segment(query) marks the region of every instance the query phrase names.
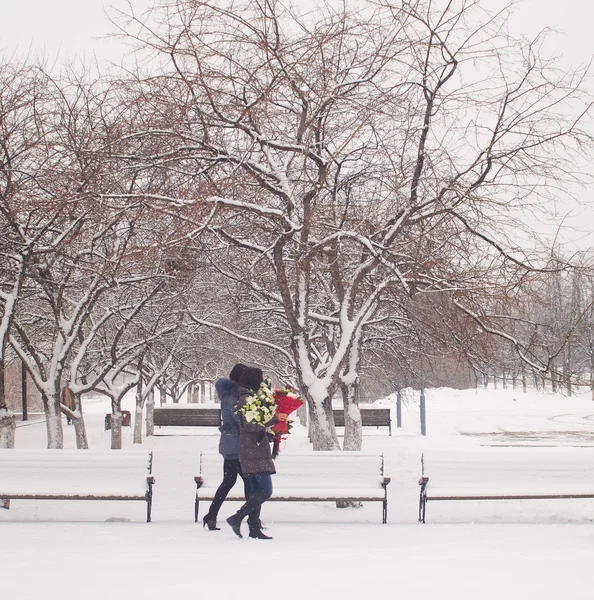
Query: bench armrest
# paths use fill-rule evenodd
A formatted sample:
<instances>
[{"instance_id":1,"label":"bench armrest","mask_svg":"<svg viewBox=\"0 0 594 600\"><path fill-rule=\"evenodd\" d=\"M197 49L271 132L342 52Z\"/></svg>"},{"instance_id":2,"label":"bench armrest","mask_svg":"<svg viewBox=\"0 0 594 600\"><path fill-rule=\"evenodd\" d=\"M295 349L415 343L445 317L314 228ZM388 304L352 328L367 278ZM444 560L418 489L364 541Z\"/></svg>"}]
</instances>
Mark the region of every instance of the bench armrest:
<instances>
[{"instance_id":1,"label":"bench armrest","mask_svg":"<svg viewBox=\"0 0 594 600\"><path fill-rule=\"evenodd\" d=\"M194 476L194 480L197 485L197 488L199 488L202 486L203 482L203 477L201 476Z\"/></svg>"},{"instance_id":2,"label":"bench armrest","mask_svg":"<svg viewBox=\"0 0 594 600\"><path fill-rule=\"evenodd\" d=\"M153 475L149 475L148 477L147 475L147 483L151 484L151 485L155 484L156 481L154 476Z\"/></svg>"},{"instance_id":3,"label":"bench armrest","mask_svg":"<svg viewBox=\"0 0 594 600\"><path fill-rule=\"evenodd\" d=\"M419 479L418 484L423 486L427 484L429 480L429 477L427 476L423 476Z\"/></svg>"},{"instance_id":4,"label":"bench armrest","mask_svg":"<svg viewBox=\"0 0 594 600\"><path fill-rule=\"evenodd\" d=\"M387 486L391 481L391 477L383 477L382 487L383 486Z\"/></svg>"}]
</instances>

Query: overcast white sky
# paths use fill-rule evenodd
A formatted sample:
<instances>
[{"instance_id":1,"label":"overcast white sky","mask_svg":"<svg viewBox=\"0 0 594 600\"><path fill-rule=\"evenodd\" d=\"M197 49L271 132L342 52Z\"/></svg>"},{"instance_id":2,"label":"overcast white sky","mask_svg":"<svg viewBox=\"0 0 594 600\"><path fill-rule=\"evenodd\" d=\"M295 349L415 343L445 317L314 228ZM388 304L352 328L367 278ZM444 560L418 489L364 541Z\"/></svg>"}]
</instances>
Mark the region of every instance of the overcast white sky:
<instances>
[{"instance_id":1,"label":"overcast white sky","mask_svg":"<svg viewBox=\"0 0 594 600\"><path fill-rule=\"evenodd\" d=\"M43 55L51 63L81 55L91 59L94 55L100 60L108 60L119 63L125 50L124 46L116 40L99 39L114 30L105 13L119 9L129 11L128 0L0 0L0 55ZM592 30L594 19L594 0L525 0L511 22L512 33L532 36L547 26L559 31L560 35L555 38L555 50L562 55L568 66L587 63L594 54L594 37ZM582 246L594 246L594 190L585 190L579 193L590 206L575 211L573 220L581 228ZM154 0L130 0L130 4L140 13L153 4ZM502 5L506 0L484 0L486 8L495 8ZM292 0L297 1L315 3L315 0Z\"/></svg>"},{"instance_id":2,"label":"overcast white sky","mask_svg":"<svg viewBox=\"0 0 594 600\"><path fill-rule=\"evenodd\" d=\"M127 9L128 0L0 0L0 51L10 54L17 49L19 54L27 54L30 49L36 52L45 52L46 57L53 60L59 53L61 57L83 53L91 57L94 53L101 58L108 57L117 62L118 48L117 42L96 39L114 29L104 13L113 9ZM526 0L514 20L514 26L519 31L531 34L546 26L556 27L566 34L558 39L559 49L570 62L584 62L594 53L594 37L591 30L594 14L594 3L590 0ZM153 0L129 0L136 10L142 11L153 4ZM500 6L503 0L485 0L485 5Z\"/></svg>"}]
</instances>

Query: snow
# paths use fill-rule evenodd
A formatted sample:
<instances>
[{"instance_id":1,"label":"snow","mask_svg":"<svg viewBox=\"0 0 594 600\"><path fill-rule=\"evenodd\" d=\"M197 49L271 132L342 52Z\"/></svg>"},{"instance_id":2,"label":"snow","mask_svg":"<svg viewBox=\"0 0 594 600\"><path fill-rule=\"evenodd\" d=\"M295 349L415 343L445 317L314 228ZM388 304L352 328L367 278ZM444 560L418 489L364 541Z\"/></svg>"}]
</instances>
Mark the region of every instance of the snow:
<instances>
[{"instance_id":1,"label":"snow","mask_svg":"<svg viewBox=\"0 0 594 600\"><path fill-rule=\"evenodd\" d=\"M100 497L145 498L148 490L147 477L150 473L151 454L138 447L133 450L123 450L116 453L110 450L81 451L74 449L53 450L21 449L14 450L0 449L0 493L10 497L35 495L49 497L73 496L86 497Z\"/></svg>"},{"instance_id":2,"label":"snow","mask_svg":"<svg viewBox=\"0 0 594 600\"><path fill-rule=\"evenodd\" d=\"M427 437L420 436L418 393L410 391L403 396L402 429L364 428L364 451L386 455L385 474L393 479L388 488L388 525L381 525L380 503L370 501L361 508L339 509L327 502L269 502L261 513L272 541L237 539L223 520L239 507L237 501L224 504L219 517L221 530L211 532L194 523L193 508L199 451L217 451L217 428L163 428L144 441L143 449L154 452L153 471L155 478L152 523L147 523L143 502L14 500L10 510L0 510L0 583L3 599L104 600L186 598L249 599L273 594L285 600L382 597L501 600L526 598L590 600L593 596L594 529L592 520L594 499L556 500L429 502L426 525L417 522L421 454L484 448L533 446L535 456L557 448L560 452L594 447L594 407L589 392L570 398L508 390L459 391L444 389L426 391ZM102 429L110 401L98 398L83 403L91 449L109 448L110 434ZM16 448L45 448L46 424L34 419L17 426ZM277 460L277 470L282 471L283 455L311 451L304 429L298 423ZM75 446L73 427L64 426L66 446ZM124 428L124 448L132 448L132 428ZM133 409L134 397L128 394L121 408ZM395 396L376 403L395 408Z\"/></svg>"}]
</instances>

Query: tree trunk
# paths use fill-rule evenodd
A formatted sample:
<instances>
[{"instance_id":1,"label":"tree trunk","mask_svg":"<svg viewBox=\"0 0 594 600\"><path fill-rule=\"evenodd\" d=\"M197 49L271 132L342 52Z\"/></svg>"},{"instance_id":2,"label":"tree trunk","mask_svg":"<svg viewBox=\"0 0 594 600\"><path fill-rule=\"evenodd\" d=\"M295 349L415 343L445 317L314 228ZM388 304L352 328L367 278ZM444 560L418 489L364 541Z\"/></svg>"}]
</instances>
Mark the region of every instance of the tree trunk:
<instances>
[{"instance_id":1,"label":"tree trunk","mask_svg":"<svg viewBox=\"0 0 594 600\"><path fill-rule=\"evenodd\" d=\"M307 408L306 404L303 404L297 409L296 413L296 417L301 425L303 426L307 426ZM593 384L593 390L594 388L594 382Z\"/></svg>"},{"instance_id":2,"label":"tree trunk","mask_svg":"<svg viewBox=\"0 0 594 600\"><path fill-rule=\"evenodd\" d=\"M60 404L57 392L49 396L44 392L41 393L46 421L47 435L47 445L49 449L59 449L63 448L63 440L62 413L60 408Z\"/></svg>"},{"instance_id":3,"label":"tree trunk","mask_svg":"<svg viewBox=\"0 0 594 600\"><path fill-rule=\"evenodd\" d=\"M4 360L3 355L0 358L0 448L7 449L12 449L15 445L16 420L14 414L8 409L5 394L5 377ZM0 507L2 501L0 499Z\"/></svg>"},{"instance_id":4,"label":"tree trunk","mask_svg":"<svg viewBox=\"0 0 594 600\"><path fill-rule=\"evenodd\" d=\"M349 385L342 383L340 385L343 398L344 414L345 430L343 446L343 451L360 451L362 448L362 425L359 405L360 385L359 380Z\"/></svg>"},{"instance_id":5,"label":"tree trunk","mask_svg":"<svg viewBox=\"0 0 594 600\"><path fill-rule=\"evenodd\" d=\"M333 419L331 400L327 396L321 403L317 403L309 398L308 405L309 409L310 433L314 451L331 451L340 450L340 446L337 437Z\"/></svg>"},{"instance_id":6,"label":"tree trunk","mask_svg":"<svg viewBox=\"0 0 594 600\"><path fill-rule=\"evenodd\" d=\"M142 374L140 376L136 387L135 402L135 406L133 440L133 444L142 444L142 422L143 414L144 394Z\"/></svg>"},{"instance_id":7,"label":"tree trunk","mask_svg":"<svg viewBox=\"0 0 594 600\"><path fill-rule=\"evenodd\" d=\"M4 406L0 410L0 448L5 449L13 449L15 445L15 438L16 422L14 414ZM9 509L10 507L10 498L0 498L0 508ZM0 402L4 403L4 397L0 398Z\"/></svg>"},{"instance_id":8,"label":"tree trunk","mask_svg":"<svg viewBox=\"0 0 594 600\"><path fill-rule=\"evenodd\" d=\"M16 421L14 413L4 406L0 410L0 448L5 449L13 449L15 446L15 441Z\"/></svg>"},{"instance_id":9,"label":"tree trunk","mask_svg":"<svg viewBox=\"0 0 594 600\"><path fill-rule=\"evenodd\" d=\"M88 449L88 442L82 407L80 394L74 394L68 385L62 389L60 406L62 413L66 415L68 423L72 422L75 430L75 436L77 449Z\"/></svg>"},{"instance_id":10,"label":"tree trunk","mask_svg":"<svg viewBox=\"0 0 594 600\"><path fill-rule=\"evenodd\" d=\"M121 412L121 398L119 399L112 399L112 413L110 421L111 427L111 449L122 449L122 424L123 416Z\"/></svg>"},{"instance_id":11,"label":"tree trunk","mask_svg":"<svg viewBox=\"0 0 594 600\"><path fill-rule=\"evenodd\" d=\"M71 417L75 432L76 443L77 449L88 449L88 442L81 400L80 394L72 394L73 397L75 409Z\"/></svg>"},{"instance_id":12,"label":"tree trunk","mask_svg":"<svg viewBox=\"0 0 594 600\"><path fill-rule=\"evenodd\" d=\"M155 405L154 386L149 391L147 400L146 423L146 428L145 432L147 437L154 435L154 409Z\"/></svg>"},{"instance_id":13,"label":"tree trunk","mask_svg":"<svg viewBox=\"0 0 594 600\"><path fill-rule=\"evenodd\" d=\"M136 405L135 408L134 424L133 441L134 444L142 444L142 435L143 413L143 407Z\"/></svg>"},{"instance_id":14,"label":"tree trunk","mask_svg":"<svg viewBox=\"0 0 594 600\"><path fill-rule=\"evenodd\" d=\"M551 365L551 383L552 391L553 393L557 393L558 389L557 379L557 375L554 362L552 362Z\"/></svg>"}]
</instances>

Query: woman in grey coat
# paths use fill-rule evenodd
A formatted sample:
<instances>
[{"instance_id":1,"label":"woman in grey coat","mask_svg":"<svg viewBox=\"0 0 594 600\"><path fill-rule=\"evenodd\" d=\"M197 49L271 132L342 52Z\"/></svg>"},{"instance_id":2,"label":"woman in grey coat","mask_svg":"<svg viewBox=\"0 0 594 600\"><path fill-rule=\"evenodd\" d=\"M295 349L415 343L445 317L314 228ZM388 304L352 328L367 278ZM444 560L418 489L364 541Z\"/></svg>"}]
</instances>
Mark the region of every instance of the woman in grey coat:
<instances>
[{"instance_id":1,"label":"woman in grey coat","mask_svg":"<svg viewBox=\"0 0 594 600\"><path fill-rule=\"evenodd\" d=\"M238 413L240 426L239 447L238 452L243 476L248 478L250 492L246 501L239 511L227 519L227 523L231 526L235 534L241 538L241 524L244 518L248 515L249 537L257 539L273 539L263 533L260 518L260 512L262 504L271 497L273 489L271 475L276 472L266 428L271 427L280 420L287 420L287 415L283 413L278 413L269 421L263 425L248 423L243 414ZM245 403L247 398L259 388L263 380L263 374L260 369L248 367L246 371L242 373L238 381L238 395L237 412Z\"/></svg>"},{"instance_id":2,"label":"woman in grey coat","mask_svg":"<svg viewBox=\"0 0 594 600\"><path fill-rule=\"evenodd\" d=\"M207 513L203 519L203 526L211 530L220 530L217 526L217 515L229 492L236 483L238 475L243 478L245 497L249 496L249 485L247 477L243 475L239 459L239 440L240 432L239 417L235 412L238 399L238 389L237 382L248 367L238 362L232 369L229 375L229 379L221 378L215 384L215 388L220 401L221 409L221 420L219 448L219 452L223 457L223 480L217 490Z\"/></svg>"}]
</instances>

